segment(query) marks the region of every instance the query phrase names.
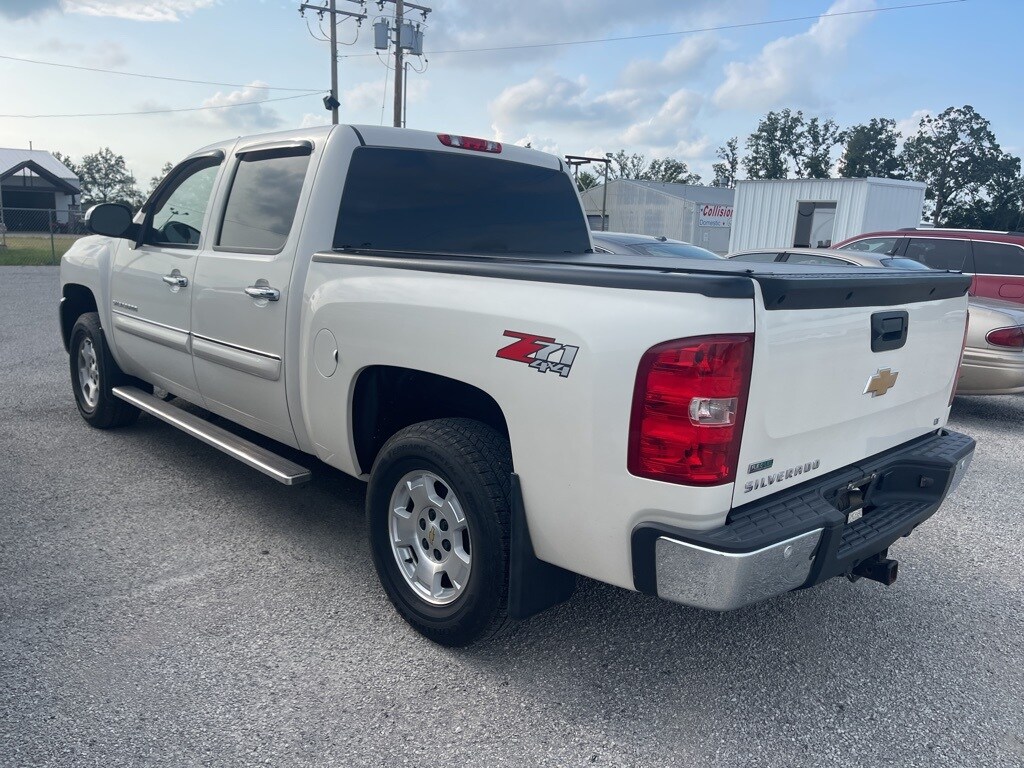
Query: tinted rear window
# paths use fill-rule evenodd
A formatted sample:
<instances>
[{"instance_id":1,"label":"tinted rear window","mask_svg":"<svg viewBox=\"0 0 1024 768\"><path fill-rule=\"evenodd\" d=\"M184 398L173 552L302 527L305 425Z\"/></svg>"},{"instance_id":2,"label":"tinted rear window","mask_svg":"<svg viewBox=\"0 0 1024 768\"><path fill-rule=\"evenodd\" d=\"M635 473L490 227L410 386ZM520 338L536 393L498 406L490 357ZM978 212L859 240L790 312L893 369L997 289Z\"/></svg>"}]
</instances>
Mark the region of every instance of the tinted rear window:
<instances>
[{"instance_id":1,"label":"tinted rear window","mask_svg":"<svg viewBox=\"0 0 1024 768\"><path fill-rule=\"evenodd\" d=\"M928 270L930 268L924 264L909 258L896 257L894 258L886 258L880 259L880 263L885 267L890 268L910 270Z\"/></svg>"},{"instance_id":2,"label":"tinted rear window","mask_svg":"<svg viewBox=\"0 0 1024 768\"><path fill-rule=\"evenodd\" d=\"M875 253L878 254L891 254L895 252L899 238L895 237L887 237L883 238L870 238L854 242L840 247L839 250L848 250Z\"/></svg>"},{"instance_id":3,"label":"tinted rear window","mask_svg":"<svg viewBox=\"0 0 1024 768\"><path fill-rule=\"evenodd\" d=\"M1024 249L1011 244L980 241L976 240L973 244L976 269L977 273L1001 275L1024 275Z\"/></svg>"},{"instance_id":4,"label":"tinted rear window","mask_svg":"<svg viewBox=\"0 0 1024 768\"><path fill-rule=\"evenodd\" d=\"M362 146L354 151L345 185L334 240L334 248L482 254L517 253L554 254L586 252L590 248L589 231L571 179L562 171L475 155Z\"/></svg>"},{"instance_id":5,"label":"tinted rear window","mask_svg":"<svg viewBox=\"0 0 1024 768\"><path fill-rule=\"evenodd\" d=\"M778 253L760 252L762 253L748 253L739 255L733 258L733 260L746 262L767 263L776 261L779 255Z\"/></svg>"},{"instance_id":6,"label":"tinted rear window","mask_svg":"<svg viewBox=\"0 0 1024 768\"><path fill-rule=\"evenodd\" d=\"M933 269L944 270L970 270L969 258L971 254L970 243L965 240L961 240L937 238L912 238L909 243L905 255L906 257L920 262Z\"/></svg>"},{"instance_id":7,"label":"tinted rear window","mask_svg":"<svg viewBox=\"0 0 1024 768\"><path fill-rule=\"evenodd\" d=\"M625 247L641 255L658 256L683 257L710 260L717 260L721 257L708 250L685 243L649 243L645 242L630 244Z\"/></svg>"}]
</instances>

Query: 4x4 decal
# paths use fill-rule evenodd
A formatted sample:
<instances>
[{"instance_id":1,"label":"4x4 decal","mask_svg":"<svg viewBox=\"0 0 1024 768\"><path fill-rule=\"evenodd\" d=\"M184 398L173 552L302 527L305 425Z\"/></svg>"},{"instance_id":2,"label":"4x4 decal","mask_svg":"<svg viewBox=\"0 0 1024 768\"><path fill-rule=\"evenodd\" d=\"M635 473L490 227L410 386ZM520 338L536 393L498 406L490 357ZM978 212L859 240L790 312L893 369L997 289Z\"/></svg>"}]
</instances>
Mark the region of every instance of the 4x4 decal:
<instances>
[{"instance_id":1,"label":"4x4 decal","mask_svg":"<svg viewBox=\"0 0 1024 768\"><path fill-rule=\"evenodd\" d=\"M557 373L562 377L568 377L579 347L561 344L552 338L527 333L505 330L503 336L518 339L511 344L498 350L496 357L526 364L541 373L552 371Z\"/></svg>"}]
</instances>

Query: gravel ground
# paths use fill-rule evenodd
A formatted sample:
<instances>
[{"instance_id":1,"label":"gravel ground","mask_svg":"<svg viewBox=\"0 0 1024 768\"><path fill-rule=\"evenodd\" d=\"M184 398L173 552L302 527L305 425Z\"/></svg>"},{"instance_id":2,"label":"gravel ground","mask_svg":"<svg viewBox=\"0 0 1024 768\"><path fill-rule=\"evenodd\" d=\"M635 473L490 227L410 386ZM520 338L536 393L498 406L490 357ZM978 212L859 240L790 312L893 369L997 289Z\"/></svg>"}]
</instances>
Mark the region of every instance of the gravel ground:
<instances>
[{"instance_id":1,"label":"gravel ground","mask_svg":"<svg viewBox=\"0 0 1024 768\"><path fill-rule=\"evenodd\" d=\"M1023 460L1024 398L958 398L951 425L979 440L975 464L960 490L929 523L894 549L902 575L895 587L839 581L727 615L701 612L585 580L571 602L523 624L503 640L460 651L445 650L420 638L399 619L378 587L368 554L361 483L318 464L312 484L289 490L148 416L119 433L92 430L78 417L69 387L66 358L56 330L57 271L50 268L0 268L0 485L0 765L444 765L945 766L1020 766L1024 761L1024 593L1021 576L1024 534L1015 482Z\"/></svg>"}]
</instances>

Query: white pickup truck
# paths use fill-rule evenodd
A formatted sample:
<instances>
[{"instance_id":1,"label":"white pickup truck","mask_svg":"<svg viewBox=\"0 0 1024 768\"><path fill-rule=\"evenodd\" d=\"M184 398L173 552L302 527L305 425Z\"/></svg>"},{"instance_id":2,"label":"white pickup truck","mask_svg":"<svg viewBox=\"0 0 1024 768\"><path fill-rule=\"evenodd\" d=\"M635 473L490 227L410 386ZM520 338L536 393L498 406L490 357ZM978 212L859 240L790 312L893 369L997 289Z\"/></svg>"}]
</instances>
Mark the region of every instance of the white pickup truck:
<instances>
[{"instance_id":1,"label":"white pickup truck","mask_svg":"<svg viewBox=\"0 0 1024 768\"><path fill-rule=\"evenodd\" d=\"M137 214L117 205L96 205L87 218L92 236L80 239L62 259L60 320L77 406L86 422L101 429L129 424L142 412L167 421L287 485L308 480L310 470L280 455L280 443L368 482L367 509L372 554L382 585L402 616L429 639L463 645L568 598L578 574L693 606L726 611L837 576L893 582L897 570L887 548L934 513L968 468L975 442L945 429L963 343L969 279L954 273L854 270L595 254L576 189L559 158L529 149L461 136L376 127L336 126L234 139L199 150L172 170ZM174 402L172 396L271 439L255 443Z\"/></svg>"}]
</instances>

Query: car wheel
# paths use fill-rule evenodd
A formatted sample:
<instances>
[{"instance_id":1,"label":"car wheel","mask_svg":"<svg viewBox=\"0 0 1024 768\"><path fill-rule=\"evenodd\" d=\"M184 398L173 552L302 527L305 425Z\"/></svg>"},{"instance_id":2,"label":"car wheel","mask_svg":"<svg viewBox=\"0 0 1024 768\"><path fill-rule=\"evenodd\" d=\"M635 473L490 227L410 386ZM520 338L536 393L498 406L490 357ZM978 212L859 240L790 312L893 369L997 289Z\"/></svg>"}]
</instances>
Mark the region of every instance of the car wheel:
<instances>
[{"instance_id":1,"label":"car wheel","mask_svg":"<svg viewBox=\"0 0 1024 768\"><path fill-rule=\"evenodd\" d=\"M73 390L80 415L92 426L103 429L127 425L135 421L140 413L138 409L113 395L112 387L137 383L133 379L122 372L110 354L97 313L91 312L80 316L73 327L70 339L70 371Z\"/></svg>"},{"instance_id":2,"label":"car wheel","mask_svg":"<svg viewBox=\"0 0 1024 768\"><path fill-rule=\"evenodd\" d=\"M510 514L511 453L508 440L490 427L469 419L440 419L415 424L396 433L381 449L371 474L367 498L371 551L381 584L402 617L427 638L446 646L462 646L498 633L508 625L507 611Z\"/></svg>"}]
</instances>

